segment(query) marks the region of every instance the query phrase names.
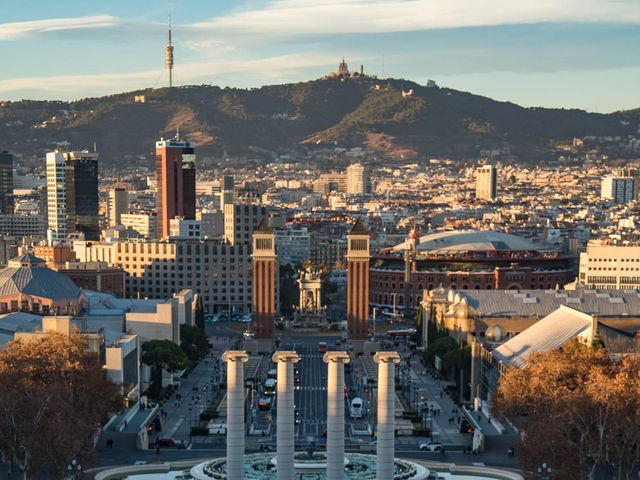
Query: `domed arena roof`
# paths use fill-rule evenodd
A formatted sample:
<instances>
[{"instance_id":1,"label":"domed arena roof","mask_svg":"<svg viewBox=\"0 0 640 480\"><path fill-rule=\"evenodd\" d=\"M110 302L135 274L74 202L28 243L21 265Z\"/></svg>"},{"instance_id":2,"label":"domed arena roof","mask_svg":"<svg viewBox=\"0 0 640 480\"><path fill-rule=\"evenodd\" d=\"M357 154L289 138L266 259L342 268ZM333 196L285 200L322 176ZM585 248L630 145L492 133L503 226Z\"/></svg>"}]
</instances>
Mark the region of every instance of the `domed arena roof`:
<instances>
[{"instance_id":1,"label":"domed arena roof","mask_svg":"<svg viewBox=\"0 0 640 480\"><path fill-rule=\"evenodd\" d=\"M81 292L74 282L67 276L47 268L44 261L30 254L26 254L9 261L9 267L0 270L0 297L22 294L55 300L74 300L79 298Z\"/></svg>"},{"instance_id":2,"label":"domed arena roof","mask_svg":"<svg viewBox=\"0 0 640 480\"><path fill-rule=\"evenodd\" d=\"M538 245L527 239L514 235L493 231L447 231L426 235L421 237L417 248L418 252L426 252L438 254L446 254L475 251L542 251L550 249L545 246ZM392 251L397 252L404 250L406 241L392 248Z\"/></svg>"}]
</instances>

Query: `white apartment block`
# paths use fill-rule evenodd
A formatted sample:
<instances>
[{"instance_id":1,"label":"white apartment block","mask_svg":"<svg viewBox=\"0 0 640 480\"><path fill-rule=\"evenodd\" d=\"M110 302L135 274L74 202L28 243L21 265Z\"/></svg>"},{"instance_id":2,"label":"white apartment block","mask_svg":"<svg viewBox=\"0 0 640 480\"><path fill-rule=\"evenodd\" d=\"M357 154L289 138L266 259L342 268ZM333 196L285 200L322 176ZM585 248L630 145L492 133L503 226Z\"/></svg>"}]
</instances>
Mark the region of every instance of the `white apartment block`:
<instances>
[{"instance_id":1,"label":"white apartment block","mask_svg":"<svg viewBox=\"0 0 640 480\"><path fill-rule=\"evenodd\" d=\"M636 200L637 188L636 181L638 180L634 177L628 176L612 176L614 175L603 178L601 185L601 198L607 200L612 200L616 203L623 204Z\"/></svg>"},{"instance_id":2,"label":"white apartment block","mask_svg":"<svg viewBox=\"0 0 640 480\"><path fill-rule=\"evenodd\" d=\"M149 239L155 239L156 237L157 222L155 213L121 213L121 224L127 227L129 227L136 231L143 237Z\"/></svg>"},{"instance_id":3,"label":"white apartment block","mask_svg":"<svg viewBox=\"0 0 640 480\"><path fill-rule=\"evenodd\" d=\"M0 214L0 235L10 235L18 237L26 237L30 236L35 237L45 238L47 233L47 222L44 217L37 215Z\"/></svg>"},{"instance_id":4,"label":"white apartment block","mask_svg":"<svg viewBox=\"0 0 640 480\"><path fill-rule=\"evenodd\" d=\"M591 288L604 289L640 289L640 246L617 246L597 245L589 244L586 251L580 254L579 283Z\"/></svg>"},{"instance_id":5,"label":"white apartment block","mask_svg":"<svg viewBox=\"0 0 640 480\"><path fill-rule=\"evenodd\" d=\"M357 195L371 193L371 183L369 171L367 167L359 163L355 163L346 168L347 186L347 193Z\"/></svg>"},{"instance_id":6,"label":"white apartment block","mask_svg":"<svg viewBox=\"0 0 640 480\"><path fill-rule=\"evenodd\" d=\"M306 227L290 226L283 230L275 230L276 242L279 260L282 265L287 263L295 265L311 259L311 237Z\"/></svg>"},{"instance_id":7,"label":"white apartment block","mask_svg":"<svg viewBox=\"0 0 640 480\"><path fill-rule=\"evenodd\" d=\"M491 165L484 165L476 169L476 198L482 200L495 200L497 197L497 170L495 166Z\"/></svg>"}]
</instances>

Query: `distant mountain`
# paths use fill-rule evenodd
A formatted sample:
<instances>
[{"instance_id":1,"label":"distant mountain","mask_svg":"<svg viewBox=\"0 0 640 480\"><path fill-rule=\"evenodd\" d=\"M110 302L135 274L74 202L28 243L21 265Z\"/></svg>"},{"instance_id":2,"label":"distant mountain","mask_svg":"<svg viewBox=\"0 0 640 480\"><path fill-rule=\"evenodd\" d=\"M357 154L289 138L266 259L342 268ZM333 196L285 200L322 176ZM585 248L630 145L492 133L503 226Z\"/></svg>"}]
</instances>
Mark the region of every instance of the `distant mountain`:
<instances>
[{"instance_id":1,"label":"distant mountain","mask_svg":"<svg viewBox=\"0 0 640 480\"><path fill-rule=\"evenodd\" d=\"M156 138L173 136L177 128L184 137L197 141L199 158L220 158L224 151L240 154L250 152L256 157L284 152L291 148L315 148L324 146L367 147L389 157L412 158L447 157L457 159L477 158L482 150L500 149L524 161L552 158L554 142L570 141L573 137L594 136L627 136L637 132L640 119L640 110L604 114L590 113L580 110L528 108L446 88L425 87L409 81L390 79L385 81L363 76L354 78L328 78L293 84L267 86L256 89L235 89L204 86L151 89L71 102L35 101L4 102L0 104L0 148L38 157L58 142L67 141L77 148L91 148L95 142L104 162L116 166L131 156L151 156ZM134 101L136 96L144 96L144 103Z\"/></svg>"}]
</instances>

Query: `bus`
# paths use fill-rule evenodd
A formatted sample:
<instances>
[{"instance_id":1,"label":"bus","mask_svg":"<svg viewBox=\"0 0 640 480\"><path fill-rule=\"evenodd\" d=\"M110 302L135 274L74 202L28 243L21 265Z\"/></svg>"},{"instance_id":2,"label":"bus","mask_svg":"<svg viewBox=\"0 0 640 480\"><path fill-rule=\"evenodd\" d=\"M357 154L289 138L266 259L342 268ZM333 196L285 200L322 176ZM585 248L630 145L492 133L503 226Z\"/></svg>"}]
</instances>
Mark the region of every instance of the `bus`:
<instances>
[{"instance_id":1,"label":"bus","mask_svg":"<svg viewBox=\"0 0 640 480\"><path fill-rule=\"evenodd\" d=\"M350 407L350 414L351 418L355 419L362 418L363 416L363 401L360 397L356 397L351 400Z\"/></svg>"},{"instance_id":2,"label":"bus","mask_svg":"<svg viewBox=\"0 0 640 480\"><path fill-rule=\"evenodd\" d=\"M270 396L274 396L276 393L276 382L274 379L270 378L265 381L264 388L264 394Z\"/></svg>"}]
</instances>

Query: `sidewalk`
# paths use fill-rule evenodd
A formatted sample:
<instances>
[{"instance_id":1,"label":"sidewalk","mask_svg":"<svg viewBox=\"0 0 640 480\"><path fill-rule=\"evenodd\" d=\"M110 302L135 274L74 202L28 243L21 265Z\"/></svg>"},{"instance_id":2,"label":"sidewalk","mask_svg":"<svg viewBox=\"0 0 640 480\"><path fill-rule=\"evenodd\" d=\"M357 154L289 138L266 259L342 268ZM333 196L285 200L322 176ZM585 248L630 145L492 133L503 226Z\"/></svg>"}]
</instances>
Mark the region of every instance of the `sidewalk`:
<instances>
[{"instance_id":1,"label":"sidewalk","mask_svg":"<svg viewBox=\"0 0 640 480\"><path fill-rule=\"evenodd\" d=\"M217 392L218 385L225 377L224 365L219 361L220 355L226 350L232 348L238 337L218 337L208 338L213 345L208 356L199 363L187 377L180 380L180 388L169 398L161 409L166 414L162 420L162 431L150 435L149 442L151 448L156 438L173 438L178 443L184 441L185 447L191 443L191 427L197 424L200 415L208 406ZM180 394L180 400L177 399Z\"/></svg>"}]
</instances>

